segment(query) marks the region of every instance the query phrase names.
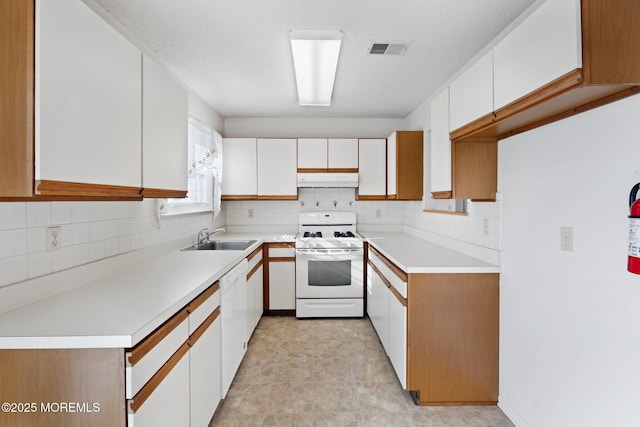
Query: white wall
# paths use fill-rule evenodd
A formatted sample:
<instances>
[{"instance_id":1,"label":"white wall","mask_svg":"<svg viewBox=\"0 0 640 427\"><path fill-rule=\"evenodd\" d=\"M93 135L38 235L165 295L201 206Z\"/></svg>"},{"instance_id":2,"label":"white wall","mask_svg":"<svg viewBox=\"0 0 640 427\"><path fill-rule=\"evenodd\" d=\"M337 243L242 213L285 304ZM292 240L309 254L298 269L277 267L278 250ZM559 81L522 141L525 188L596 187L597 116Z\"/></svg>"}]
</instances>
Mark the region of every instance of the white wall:
<instances>
[{"instance_id":1,"label":"white wall","mask_svg":"<svg viewBox=\"0 0 640 427\"><path fill-rule=\"evenodd\" d=\"M635 96L499 142L499 188L503 195L500 360L500 405L519 426L640 426L640 377L640 276L626 272L628 237L628 197L631 187L640 180L640 96ZM575 252L560 252L560 226L574 227Z\"/></svg>"},{"instance_id":2,"label":"white wall","mask_svg":"<svg viewBox=\"0 0 640 427\"><path fill-rule=\"evenodd\" d=\"M211 127L223 136L224 134L224 118L214 110L198 95L189 89L188 104L189 114Z\"/></svg>"},{"instance_id":3,"label":"white wall","mask_svg":"<svg viewBox=\"0 0 640 427\"><path fill-rule=\"evenodd\" d=\"M337 137L372 137L385 138L395 131L401 129L402 119L350 118L226 118L224 137Z\"/></svg>"}]
</instances>

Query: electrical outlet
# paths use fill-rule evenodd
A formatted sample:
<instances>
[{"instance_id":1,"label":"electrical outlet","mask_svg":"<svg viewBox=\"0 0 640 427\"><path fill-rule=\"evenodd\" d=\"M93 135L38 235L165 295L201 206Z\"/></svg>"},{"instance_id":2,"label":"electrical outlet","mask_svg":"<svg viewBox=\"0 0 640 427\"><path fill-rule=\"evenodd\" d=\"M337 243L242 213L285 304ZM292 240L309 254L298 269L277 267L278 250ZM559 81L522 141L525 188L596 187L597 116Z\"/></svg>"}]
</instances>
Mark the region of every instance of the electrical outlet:
<instances>
[{"instance_id":1,"label":"electrical outlet","mask_svg":"<svg viewBox=\"0 0 640 427\"><path fill-rule=\"evenodd\" d=\"M560 227L560 250L564 251L574 252L573 241L573 227Z\"/></svg>"},{"instance_id":2,"label":"electrical outlet","mask_svg":"<svg viewBox=\"0 0 640 427\"><path fill-rule=\"evenodd\" d=\"M52 227L46 227L46 252L51 252L60 250L61 244L61 226L54 226Z\"/></svg>"},{"instance_id":3,"label":"electrical outlet","mask_svg":"<svg viewBox=\"0 0 640 427\"><path fill-rule=\"evenodd\" d=\"M250 208L249 210L248 208L248 218L254 218L254 209Z\"/></svg>"},{"instance_id":4,"label":"electrical outlet","mask_svg":"<svg viewBox=\"0 0 640 427\"><path fill-rule=\"evenodd\" d=\"M376 218L381 218L382 216L381 210L382 209L378 208L375 210L375 214Z\"/></svg>"},{"instance_id":5,"label":"electrical outlet","mask_svg":"<svg viewBox=\"0 0 640 427\"><path fill-rule=\"evenodd\" d=\"M487 218L483 218L482 225L483 223L483 236L488 236L489 234L489 219Z\"/></svg>"}]
</instances>

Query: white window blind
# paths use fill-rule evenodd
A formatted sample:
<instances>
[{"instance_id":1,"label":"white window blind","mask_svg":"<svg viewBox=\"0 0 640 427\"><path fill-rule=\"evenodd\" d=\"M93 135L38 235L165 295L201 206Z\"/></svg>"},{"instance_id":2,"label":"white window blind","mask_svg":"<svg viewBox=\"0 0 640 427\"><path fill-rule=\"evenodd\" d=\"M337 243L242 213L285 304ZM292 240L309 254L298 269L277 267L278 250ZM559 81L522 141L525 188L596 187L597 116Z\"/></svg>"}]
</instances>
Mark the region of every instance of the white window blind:
<instances>
[{"instance_id":1,"label":"white window blind","mask_svg":"<svg viewBox=\"0 0 640 427\"><path fill-rule=\"evenodd\" d=\"M186 199L169 199L166 215L204 211L220 212L220 199L222 176L222 137L217 132L195 118L190 116L188 130L188 191Z\"/></svg>"}]
</instances>

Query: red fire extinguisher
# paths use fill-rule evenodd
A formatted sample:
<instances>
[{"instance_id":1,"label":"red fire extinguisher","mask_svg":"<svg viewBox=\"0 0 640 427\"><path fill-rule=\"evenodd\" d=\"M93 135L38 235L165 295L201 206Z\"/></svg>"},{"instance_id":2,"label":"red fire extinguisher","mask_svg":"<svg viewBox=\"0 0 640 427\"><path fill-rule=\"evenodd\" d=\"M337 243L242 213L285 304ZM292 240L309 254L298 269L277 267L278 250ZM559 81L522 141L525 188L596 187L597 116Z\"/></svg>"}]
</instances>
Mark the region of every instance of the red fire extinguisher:
<instances>
[{"instance_id":1,"label":"red fire extinguisher","mask_svg":"<svg viewBox=\"0 0 640 427\"><path fill-rule=\"evenodd\" d=\"M640 274L640 199L636 200L637 195L640 188L640 182L631 189L629 201L630 213L629 217L630 221L630 230L628 256L628 271L636 274Z\"/></svg>"}]
</instances>

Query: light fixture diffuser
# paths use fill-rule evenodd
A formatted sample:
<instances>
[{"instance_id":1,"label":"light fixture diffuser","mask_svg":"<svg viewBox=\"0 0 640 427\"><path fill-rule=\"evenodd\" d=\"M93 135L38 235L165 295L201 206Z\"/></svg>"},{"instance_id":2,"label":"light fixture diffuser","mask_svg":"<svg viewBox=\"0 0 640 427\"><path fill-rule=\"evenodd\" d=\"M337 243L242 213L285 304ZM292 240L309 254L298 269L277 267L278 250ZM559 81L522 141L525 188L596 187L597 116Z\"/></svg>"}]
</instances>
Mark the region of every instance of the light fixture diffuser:
<instances>
[{"instance_id":1,"label":"light fixture diffuser","mask_svg":"<svg viewBox=\"0 0 640 427\"><path fill-rule=\"evenodd\" d=\"M338 59L342 36L342 32L335 30L305 30L303 31L290 31L290 38L298 93L299 105L304 106L330 106Z\"/></svg>"}]
</instances>

